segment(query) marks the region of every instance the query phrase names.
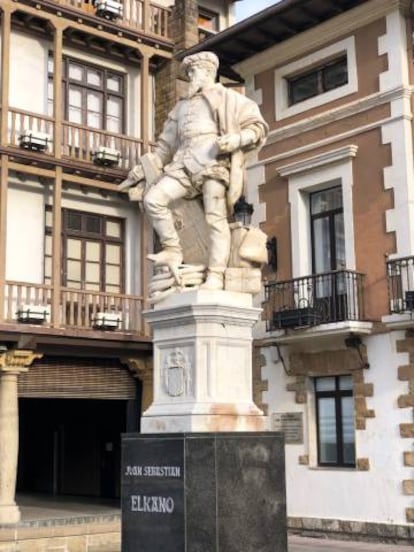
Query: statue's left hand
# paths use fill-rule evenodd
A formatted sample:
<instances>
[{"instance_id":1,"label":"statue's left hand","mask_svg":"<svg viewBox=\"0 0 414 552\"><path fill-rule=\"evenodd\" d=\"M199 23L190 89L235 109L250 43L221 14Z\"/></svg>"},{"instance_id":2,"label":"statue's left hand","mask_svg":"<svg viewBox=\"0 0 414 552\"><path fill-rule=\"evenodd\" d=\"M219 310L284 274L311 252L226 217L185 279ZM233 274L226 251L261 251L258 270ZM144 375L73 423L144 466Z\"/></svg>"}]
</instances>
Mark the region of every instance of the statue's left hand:
<instances>
[{"instance_id":1,"label":"statue's left hand","mask_svg":"<svg viewBox=\"0 0 414 552\"><path fill-rule=\"evenodd\" d=\"M219 137L217 141L220 149L220 152L225 153L231 153L236 150L240 148L241 144L241 138L240 134L236 133L232 133L230 134L226 134L220 137Z\"/></svg>"}]
</instances>

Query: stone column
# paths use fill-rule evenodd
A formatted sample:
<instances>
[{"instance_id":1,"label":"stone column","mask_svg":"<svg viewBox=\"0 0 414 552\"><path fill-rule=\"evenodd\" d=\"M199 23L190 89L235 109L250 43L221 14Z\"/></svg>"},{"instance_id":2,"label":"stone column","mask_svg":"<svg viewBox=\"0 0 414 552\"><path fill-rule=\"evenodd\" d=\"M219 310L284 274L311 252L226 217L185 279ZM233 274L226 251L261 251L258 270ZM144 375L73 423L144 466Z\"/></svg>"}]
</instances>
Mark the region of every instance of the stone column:
<instances>
[{"instance_id":1,"label":"stone column","mask_svg":"<svg viewBox=\"0 0 414 552\"><path fill-rule=\"evenodd\" d=\"M20 512L15 502L15 491L17 472L19 430L18 425L18 400L17 381L18 375L28 371L28 367L35 358L39 358L43 355L27 350L15 350L5 352L0 355L0 524L16 524L20 519Z\"/></svg>"}]
</instances>

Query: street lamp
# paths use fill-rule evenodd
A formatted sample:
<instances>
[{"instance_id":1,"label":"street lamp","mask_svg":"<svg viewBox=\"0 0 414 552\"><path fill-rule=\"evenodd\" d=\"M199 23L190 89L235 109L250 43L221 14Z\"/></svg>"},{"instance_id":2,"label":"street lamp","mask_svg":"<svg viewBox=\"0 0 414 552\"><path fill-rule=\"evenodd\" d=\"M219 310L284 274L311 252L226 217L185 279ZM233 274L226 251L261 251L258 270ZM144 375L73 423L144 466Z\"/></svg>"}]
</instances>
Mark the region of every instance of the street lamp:
<instances>
[{"instance_id":1,"label":"street lamp","mask_svg":"<svg viewBox=\"0 0 414 552\"><path fill-rule=\"evenodd\" d=\"M235 221L240 222L245 226L249 226L251 222L252 215L254 211L253 205L247 202L243 194L239 199L234 206L234 217Z\"/></svg>"}]
</instances>

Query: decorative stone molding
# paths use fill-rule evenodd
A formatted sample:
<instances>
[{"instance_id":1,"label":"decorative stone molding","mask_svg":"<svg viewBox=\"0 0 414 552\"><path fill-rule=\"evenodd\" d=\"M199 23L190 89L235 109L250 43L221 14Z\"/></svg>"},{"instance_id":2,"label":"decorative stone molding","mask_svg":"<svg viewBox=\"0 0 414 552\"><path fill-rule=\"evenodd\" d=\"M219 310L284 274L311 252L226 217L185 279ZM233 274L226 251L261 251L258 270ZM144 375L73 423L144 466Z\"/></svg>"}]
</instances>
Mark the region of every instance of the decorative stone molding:
<instances>
[{"instance_id":1,"label":"decorative stone molding","mask_svg":"<svg viewBox=\"0 0 414 552\"><path fill-rule=\"evenodd\" d=\"M342 375L347 373L351 373L353 377L354 389L354 400L355 426L356 430L366 430L366 419L375 417L375 411L367 407L367 398L373 397L373 384L364 382L364 369L361 368L361 360L357 352L351 348L346 350L326 351L315 353L292 353L290 356L290 373L295 376L294 381L289 382L286 389L296 393L296 403L301 404L306 402L307 393L306 388L306 377L311 376L311 377L335 375ZM361 350L363 361L367 363L367 356L366 349L364 346Z\"/></svg>"},{"instance_id":2,"label":"decorative stone molding","mask_svg":"<svg viewBox=\"0 0 414 552\"><path fill-rule=\"evenodd\" d=\"M257 407L263 411L265 415L269 415L268 414L269 405L263 402L263 393L268 390L268 380L264 380L262 376L262 369L266 364L266 359L264 355L260 352L260 348L256 345L253 349L253 400Z\"/></svg>"},{"instance_id":3,"label":"decorative stone molding","mask_svg":"<svg viewBox=\"0 0 414 552\"><path fill-rule=\"evenodd\" d=\"M369 471L370 467L370 462L368 458L358 458L356 461L356 469L359 471Z\"/></svg>"},{"instance_id":4,"label":"decorative stone molding","mask_svg":"<svg viewBox=\"0 0 414 552\"><path fill-rule=\"evenodd\" d=\"M398 366L398 381L407 382L407 393L403 394L398 397L398 408L414 408L414 332L410 329L406 331L405 339L396 342L397 353L408 353L409 359L409 364ZM414 423L399 423L400 438L404 439L414 439ZM414 479L402 480L402 490L405 495L414 495ZM403 454L403 463L405 467L414 467L414 452L406 450ZM408 523L414 523L414 508L406 508L406 518Z\"/></svg>"},{"instance_id":5,"label":"decorative stone molding","mask_svg":"<svg viewBox=\"0 0 414 552\"><path fill-rule=\"evenodd\" d=\"M306 404L307 400L306 377L299 375L294 378L294 380L289 382L286 387L287 391L295 393L295 402L298 404Z\"/></svg>"},{"instance_id":6,"label":"decorative stone molding","mask_svg":"<svg viewBox=\"0 0 414 552\"><path fill-rule=\"evenodd\" d=\"M402 489L404 494L407 495L414 495L414 480L412 479L408 480L403 480L402 485Z\"/></svg>"},{"instance_id":7,"label":"decorative stone molding","mask_svg":"<svg viewBox=\"0 0 414 552\"><path fill-rule=\"evenodd\" d=\"M358 149L358 145L349 145L316 155L309 158L294 162L277 168L277 171L280 176L284 177L305 172L326 165L330 163L334 163L352 158L356 156Z\"/></svg>"},{"instance_id":8,"label":"decorative stone molding","mask_svg":"<svg viewBox=\"0 0 414 552\"><path fill-rule=\"evenodd\" d=\"M120 359L121 363L125 364L134 376L140 380L142 384L142 398L141 411L143 412L151 405L153 398L153 366L152 357L137 357L129 358L125 357Z\"/></svg>"},{"instance_id":9,"label":"decorative stone molding","mask_svg":"<svg viewBox=\"0 0 414 552\"><path fill-rule=\"evenodd\" d=\"M408 451L403 453L404 462L404 466L409 467L414 467L414 452L408 452Z\"/></svg>"},{"instance_id":10,"label":"decorative stone molding","mask_svg":"<svg viewBox=\"0 0 414 552\"><path fill-rule=\"evenodd\" d=\"M381 523L336 519L328 519L293 517L288 517L288 528L291 534L300 534L304 536L323 537L336 539L349 539L355 541L369 540L370 541L409 544L412 540L414 536L413 526ZM410 512L411 520L407 517L407 521L414 522L414 508L409 508Z\"/></svg>"},{"instance_id":11,"label":"decorative stone molding","mask_svg":"<svg viewBox=\"0 0 414 552\"><path fill-rule=\"evenodd\" d=\"M32 363L35 359L43 358L43 354L39 353L29 350L21 350L15 349L0 354L0 371L4 372L19 373L28 371L28 368Z\"/></svg>"}]
</instances>

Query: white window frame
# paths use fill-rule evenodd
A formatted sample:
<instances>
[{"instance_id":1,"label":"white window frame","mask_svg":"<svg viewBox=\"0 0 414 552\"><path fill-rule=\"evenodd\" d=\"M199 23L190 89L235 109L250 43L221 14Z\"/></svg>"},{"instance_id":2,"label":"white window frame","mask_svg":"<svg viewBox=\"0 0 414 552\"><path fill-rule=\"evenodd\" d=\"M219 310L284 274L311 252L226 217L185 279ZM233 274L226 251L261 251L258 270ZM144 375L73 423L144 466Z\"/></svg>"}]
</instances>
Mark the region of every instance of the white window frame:
<instances>
[{"instance_id":1,"label":"white window frame","mask_svg":"<svg viewBox=\"0 0 414 552\"><path fill-rule=\"evenodd\" d=\"M356 266L355 255L352 190L353 186L353 158L357 155L358 146L350 145L280 167L276 170L283 177L288 177L288 194L290 206L292 257L292 277L296 278L312 274L312 250L310 224L309 196L311 192L323 190L335 186L341 185L342 189L345 235L345 257L347 270L355 270Z\"/></svg>"},{"instance_id":2,"label":"white window frame","mask_svg":"<svg viewBox=\"0 0 414 552\"><path fill-rule=\"evenodd\" d=\"M275 106L276 120L284 119L298 114L333 101L358 91L358 84L355 45L355 38L352 36L320 50L280 68L275 70ZM348 82L343 85L308 99L289 106L288 78L299 75L319 66L324 63L334 59L342 54L347 54Z\"/></svg>"}]
</instances>

